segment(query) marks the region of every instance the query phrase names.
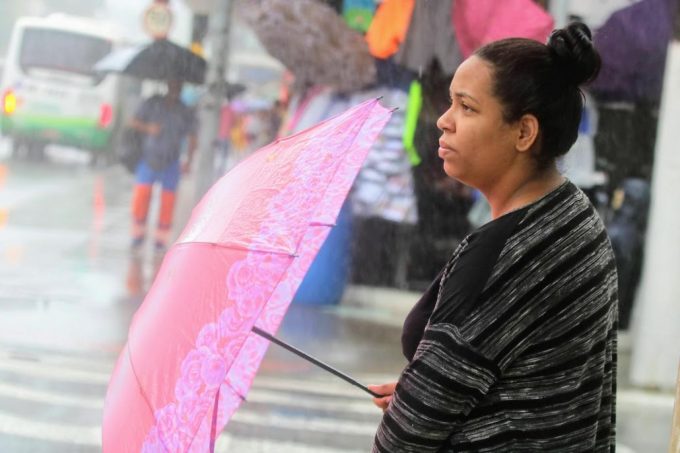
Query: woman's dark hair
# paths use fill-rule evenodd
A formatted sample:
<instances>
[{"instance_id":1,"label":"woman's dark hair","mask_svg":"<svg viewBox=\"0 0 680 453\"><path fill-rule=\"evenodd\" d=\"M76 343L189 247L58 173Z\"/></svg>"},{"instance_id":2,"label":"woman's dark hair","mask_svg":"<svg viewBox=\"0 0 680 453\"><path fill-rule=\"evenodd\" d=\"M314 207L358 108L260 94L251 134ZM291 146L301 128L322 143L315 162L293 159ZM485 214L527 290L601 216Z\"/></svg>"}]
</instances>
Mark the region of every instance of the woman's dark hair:
<instances>
[{"instance_id":1,"label":"woman's dark hair","mask_svg":"<svg viewBox=\"0 0 680 453\"><path fill-rule=\"evenodd\" d=\"M576 140L585 97L578 86L594 80L599 72L601 64L600 56L593 45L591 32L584 23L575 22L562 29L554 30L545 45L533 40L521 38L510 38L490 43L477 50L474 54L491 64L493 73L493 93L503 106L503 115L506 122L515 122L525 114L533 114L538 119L539 125L538 147L536 157L541 167L545 168L558 157L566 153Z\"/></svg>"}]
</instances>

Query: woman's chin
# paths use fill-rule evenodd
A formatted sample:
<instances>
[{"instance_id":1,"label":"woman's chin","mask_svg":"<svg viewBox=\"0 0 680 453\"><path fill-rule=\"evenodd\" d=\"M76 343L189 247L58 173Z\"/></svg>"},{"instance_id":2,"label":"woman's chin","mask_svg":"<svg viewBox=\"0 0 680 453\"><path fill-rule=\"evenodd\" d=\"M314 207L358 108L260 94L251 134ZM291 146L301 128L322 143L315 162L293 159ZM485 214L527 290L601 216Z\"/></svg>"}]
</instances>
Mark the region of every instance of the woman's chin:
<instances>
[{"instance_id":1,"label":"woman's chin","mask_svg":"<svg viewBox=\"0 0 680 453\"><path fill-rule=\"evenodd\" d=\"M443 169L446 175L451 178L454 179L463 184L470 187L476 187L474 183L461 169L449 164L448 166L445 162Z\"/></svg>"},{"instance_id":2,"label":"woman's chin","mask_svg":"<svg viewBox=\"0 0 680 453\"><path fill-rule=\"evenodd\" d=\"M443 165L443 169L447 176L452 177L450 178L460 179L461 173L459 169L454 165L449 162L445 161L444 161Z\"/></svg>"}]
</instances>

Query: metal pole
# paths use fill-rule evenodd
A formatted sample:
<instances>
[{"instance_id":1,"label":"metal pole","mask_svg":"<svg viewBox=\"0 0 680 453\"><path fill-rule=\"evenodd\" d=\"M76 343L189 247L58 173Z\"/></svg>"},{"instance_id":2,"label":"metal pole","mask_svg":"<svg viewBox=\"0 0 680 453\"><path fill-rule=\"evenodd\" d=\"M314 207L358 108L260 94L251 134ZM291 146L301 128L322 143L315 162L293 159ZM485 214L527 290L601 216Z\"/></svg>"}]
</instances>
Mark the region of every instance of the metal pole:
<instances>
[{"instance_id":1,"label":"metal pole","mask_svg":"<svg viewBox=\"0 0 680 453\"><path fill-rule=\"evenodd\" d=\"M229 39L233 0L218 0L216 9L209 19L207 42L210 54L206 79L207 88L200 102L199 118L200 124L198 141L196 179L194 194L194 199L197 203L211 186L215 179L214 167L215 153L215 146L218 133L220 114L221 108L226 91L226 80L229 57Z\"/></svg>"},{"instance_id":2,"label":"metal pole","mask_svg":"<svg viewBox=\"0 0 680 453\"><path fill-rule=\"evenodd\" d=\"M315 365L357 387L374 397L379 398L385 396L374 392L350 376L334 368L306 353L279 339L253 325L252 332L278 345Z\"/></svg>"}]
</instances>

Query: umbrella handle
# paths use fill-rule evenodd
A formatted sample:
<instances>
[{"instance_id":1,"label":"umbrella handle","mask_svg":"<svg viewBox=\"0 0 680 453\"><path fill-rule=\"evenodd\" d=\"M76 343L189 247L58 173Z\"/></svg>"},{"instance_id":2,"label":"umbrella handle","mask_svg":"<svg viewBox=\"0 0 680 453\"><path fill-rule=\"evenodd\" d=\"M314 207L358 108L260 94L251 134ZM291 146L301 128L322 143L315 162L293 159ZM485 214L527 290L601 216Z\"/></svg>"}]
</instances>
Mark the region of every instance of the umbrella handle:
<instances>
[{"instance_id":1,"label":"umbrella handle","mask_svg":"<svg viewBox=\"0 0 680 453\"><path fill-rule=\"evenodd\" d=\"M377 394L353 378L298 349L262 330L255 326L253 326L252 331L258 335L276 344L327 371L368 393L375 398L383 397L385 395Z\"/></svg>"}]
</instances>

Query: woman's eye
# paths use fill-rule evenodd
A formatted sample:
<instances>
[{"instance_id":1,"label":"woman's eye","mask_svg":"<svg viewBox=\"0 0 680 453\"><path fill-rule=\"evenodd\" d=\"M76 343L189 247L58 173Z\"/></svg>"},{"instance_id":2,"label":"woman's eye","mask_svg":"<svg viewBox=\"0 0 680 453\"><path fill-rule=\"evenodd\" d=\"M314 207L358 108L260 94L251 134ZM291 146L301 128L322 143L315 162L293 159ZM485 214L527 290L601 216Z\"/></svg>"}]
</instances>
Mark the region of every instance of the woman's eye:
<instances>
[{"instance_id":1,"label":"woman's eye","mask_svg":"<svg viewBox=\"0 0 680 453\"><path fill-rule=\"evenodd\" d=\"M472 112L473 110L473 109L464 103L461 103L462 109L466 112Z\"/></svg>"}]
</instances>

